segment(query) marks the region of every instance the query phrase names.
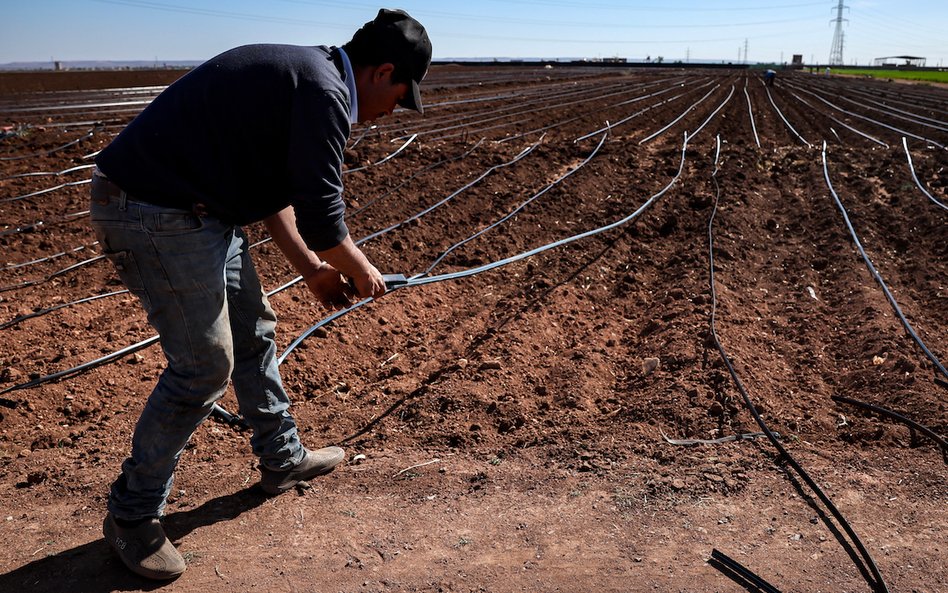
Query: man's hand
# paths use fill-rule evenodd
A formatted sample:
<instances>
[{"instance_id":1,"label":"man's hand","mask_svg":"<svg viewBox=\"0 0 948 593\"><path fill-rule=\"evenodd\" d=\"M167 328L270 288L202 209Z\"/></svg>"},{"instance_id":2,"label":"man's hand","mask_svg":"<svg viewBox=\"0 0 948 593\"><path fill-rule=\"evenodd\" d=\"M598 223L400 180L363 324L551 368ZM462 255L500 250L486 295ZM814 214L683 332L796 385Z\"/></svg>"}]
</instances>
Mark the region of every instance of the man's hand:
<instances>
[{"instance_id":1,"label":"man's hand","mask_svg":"<svg viewBox=\"0 0 948 593\"><path fill-rule=\"evenodd\" d=\"M341 309L349 306L354 293L352 288L338 271L330 265L323 262L312 272L303 277L308 288L322 306L329 310Z\"/></svg>"},{"instance_id":2,"label":"man's hand","mask_svg":"<svg viewBox=\"0 0 948 593\"><path fill-rule=\"evenodd\" d=\"M356 276L352 280L359 297L364 298L372 297L377 298L385 294L386 290L386 286L382 274L370 263L364 273Z\"/></svg>"}]
</instances>

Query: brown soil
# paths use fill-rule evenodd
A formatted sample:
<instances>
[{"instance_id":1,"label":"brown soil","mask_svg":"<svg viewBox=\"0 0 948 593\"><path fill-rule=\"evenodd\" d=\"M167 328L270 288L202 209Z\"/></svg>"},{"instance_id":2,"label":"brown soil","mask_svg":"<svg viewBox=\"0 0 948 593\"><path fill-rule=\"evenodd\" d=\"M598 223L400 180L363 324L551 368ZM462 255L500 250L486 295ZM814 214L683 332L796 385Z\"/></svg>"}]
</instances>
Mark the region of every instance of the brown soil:
<instances>
[{"instance_id":1,"label":"brown soil","mask_svg":"<svg viewBox=\"0 0 948 593\"><path fill-rule=\"evenodd\" d=\"M452 252L432 274L479 266L621 219L666 187L680 170L683 132L697 130L720 104L723 108L690 140L679 180L632 223L473 277L398 290L314 333L283 362L283 374L307 445L343 444L349 463L304 489L275 498L261 496L247 434L213 419L199 429L182 457L165 524L190 566L173 584L151 584L128 573L100 538L106 491L128 449L133 424L164 361L154 346L78 375L0 394L0 577L1 591L324 591L329 592L748 591L707 562L715 548L783 591L871 591L824 506L765 439L684 447L663 439L712 439L760 430L717 351L710 329L708 223L719 191L720 205L714 220L717 334L750 398L790 453L832 499L874 559L891 592L948 591L948 480L944 452L923 435L916 441L903 424L830 399L841 395L897 411L943 435L948 434L948 391L934 382L935 367L908 336L856 250L824 179L821 146L827 140L827 172L867 252L920 337L943 363L948 357L948 214L917 189L896 131L869 123L858 114L946 145L945 90L801 75L780 78L772 99L807 146L780 119L759 80L734 71L438 67L429 76L424 119L402 112L373 130L354 130L348 167L376 163L417 132L420 136L394 159L345 176L353 237L367 236L442 200L546 136L524 159L496 170L436 210L363 246L383 273L419 274L444 250L501 217L588 158L600 138L573 139L652 107L614 129L595 157L499 227ZM83 211L89 186L76 185L28 198L0 202L0 323L43 308L121 289L111 267L99 260L58 273L98 253ZM87 178L88 170L56 176L7 177L84 165L142 106L108 106L119 94L14 92L1 97L0 200ZM53 311L0 330L0 391L115 352L152 334L136 301L123 294ZM283 349L322 315L299 284L273 296ZM930 194L946 203L947 153L909 135L914 170ZM276 288L295 276L276 248L266 242L253 251L265 287ZM936 128L877 111L877 102L928 117ZM639 143L697 103L684 118L649 142ZM852 114L835 111L805 91L817 92ZM11 266L81 248L40 264ZM841 122L879 139L887 148L849 130ZM762 147L754 140L745 87ZM85 82L85 89L127 84ZM98 107L61 107L83 101ZM231 393L222 406L237 409Z\"/></svg>"}]
</instances>

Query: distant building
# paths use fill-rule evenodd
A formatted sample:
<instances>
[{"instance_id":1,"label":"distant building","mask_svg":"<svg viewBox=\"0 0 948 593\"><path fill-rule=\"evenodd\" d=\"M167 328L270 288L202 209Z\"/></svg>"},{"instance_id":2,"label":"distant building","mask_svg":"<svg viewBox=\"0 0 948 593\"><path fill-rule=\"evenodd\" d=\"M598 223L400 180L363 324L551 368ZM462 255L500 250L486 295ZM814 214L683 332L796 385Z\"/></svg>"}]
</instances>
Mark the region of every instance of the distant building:
<instances>
[{"instance_id":1,"label":"distant building","mask_svg":"<svg viewBox=\"0 0 948 593\"><path fill-rule=\"evenodd\" d=\"M910 56L902 55L904 56L898 56L880 57L874 59L874 65L884 67L925 67L926 63L926 57ZM902 63L897 62L902 60Z\"/></svg>"}]
</instances>

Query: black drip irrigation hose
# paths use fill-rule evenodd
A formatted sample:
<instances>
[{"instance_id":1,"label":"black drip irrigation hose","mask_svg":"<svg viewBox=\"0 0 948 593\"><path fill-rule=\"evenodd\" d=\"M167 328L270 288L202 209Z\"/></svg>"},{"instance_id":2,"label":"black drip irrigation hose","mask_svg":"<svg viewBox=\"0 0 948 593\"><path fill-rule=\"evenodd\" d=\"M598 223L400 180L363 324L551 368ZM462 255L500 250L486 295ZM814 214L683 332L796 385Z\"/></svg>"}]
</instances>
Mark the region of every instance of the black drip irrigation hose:
<instances>
[{"instance_id":1,"label":"black drip irrigation hose","mask_svg":"<svg viewBox=\"0 0 948 593\"><path fill-rule=\"evenodd\" d=\"M76 269L105 259L106 256L102 255L84 260L55 272L43 278L39 279L25 281L17 284L0 287L0 293L19 289L44 283Z\"/></svg>"},{"instance_id":2,"label":"black drip irrigation hose","mask_svg":"<svg viewBox=\"0 0 948 593\"><path fill-rule=\"evenodd\" d=\"M612 109L633 103L668 92L676 88L676 86L672 86L661 91L625 100L605 106L598 106L578 112L579 114L561 121L517 134L498 140L497 143L503 143L515 140L526 136L560 127L573 122L601 114L605 110ZM642 84L634 90L643 89L643 90L651 86L655 86L659 83ZM604 98L611 95L606 95L603 97L597 97L596 99Z\"/></svg>"},{"instance_id":3,"label":"black drip irrigation hose","mask_svg":"<svg viewBox=\"0 0 948 593\"><path fill-rule=\"evenodd\" d=\"M761 147L760 139L757 130L753 114L751 99L747 89L747 80L745 79L744 89L744 93L747 101L748 111L750 117L750 121L755 140L758 148L762 148Z\"/></svg>"},{"instance_id":4,"label":"black drip irrigation hose","mask_svg":"<svg viewBox=\"0 0 948 593\"><path fill-rule=\"evenodd\" d=\"M686 116L700 104L705 100L719 88L720 84L714 86L711 90L700 99L689 107L671 122L654 133L639 141L639 146L657 137L662 134Z\"/></svg>"},{"instance_id":5,"label":"black drip irrigation hose","mask_svg":"<svg viewBox=\"0 0 948 593\"><path fill-rule=\"evenodd\" d=\"M27 199L52 192L63 188L87 184L91 183L91 179L87 179L65 183L26 194L22 195L4 198L0 199L0 203L5 203Z\"/></svg>"},{"instance_id":6,"label":"black drip irrigation hose","mask_svg":"<svg viewBox=\"0 0 948 593\"><path fill-rule=\"evenodd\" d=\"M40 309L30 313L20 315L6 322L0 324L0 330L16 325L24 321L34 318L65 308L105 298L128 293L127 289L96 295L50 307Z\"/></svg>"},{"instance_id":7,"label":"black drip irrigation hose","mask_svg":"<svg viewBox=\"0 0 948 593\"><path fill-rule=\"evenodd\" d=\"M44 229L51 225L68 222L87 216L90 211L87 210L69 214L47 221L39 221L25 225L7 229L0 231L0 237L36 231Z\"/></svg>"},{"instance_id":8,"label":"black drip irrigation hose","mask_svg":"<svg viewBox=\"0 0 948 593\"><path fill-rule=\"evenodd\" d=\"M907 158L909 168L913 179L920 190L936 205L944 210L948 211L948 206L935 198L923 185L917 176L907 144L906 138L903 135L902 140L903 147Z\"/></svg>"},{"instance_id":9,"label":"black drip irrigation hose","mask_svg":"<svg viewBox=\"0 0 948 593\"><path fill-rule=\"evenodd\" d=\"M910 430L913 447L918 445L916 431L923 433L935 442L941 449L945 463L948 464L948 442L930 428L889 409L878 406L843 396L832 396L832 400L863 408L906 424Z\"/></svg>"},{"instance_id":10,"label":"black drip irrigation hose","mask_svg":"<svg viewBox=\"0 0 948 593\"><path fill-rule=\"evenodd\" d=\"M574 144L599 134L609 129L614 130L618 127L639 116L653 109L670 103L690 93L711 85L714 81L709 82L674 96L655 103L619 120L612 124L603 127L574 139ZM689 83L682 83L682 87ZM654 93L651 97L661 93Z\"/></svg>"},{"instance_id":11,"label":"black drip irrigation hose","mask_svg":"<svg viewBox=\"0 0 948 593\"><path fill-rule=\"evenodd\" d=\"M414 134L407 139L398 149L378 161L363 166L345 170L345 173L352 173L365 170L382 164L393 158L401 152L417 138L418 134Z\"/></svg>"},{"instance_id":12,"label":"black drip irrigation hose","mask_svg":"<svg viewBox=\"0 0 948 593\"><path fill-rule=\"evenodd\" d=\"M589 84L582 87L552 94L542 94L542 89L529 93L521 93L521 101L505 106L491 106L482 111L460 116L447 116L451 119L427 123L446 123L450 125L423 130L419 133L428 135L480 125L494 121L518 117L524 114L530 114L532 116L510 122L435 137L433 140L440 140L482 132L519 123L524 123L533 119L532 115L542 111L583 103L611 96L633 92L638 88L628 89L628 83L620 82L605 86ZM603 94L603 92L618 88L622 90ZM582 98L568 101L564 100L578 96ZM596 93L593 97L587 96ZM486 115L491 117L480 117Z\"/></svg>"},{"instance_id":13,"label":"black drip irrigation hose","mask_svg":"<svg viewBox=\"0 0 948 593\"><path fill-rule=\"evenodd\" d=\"M712 112L699 127L695 129L695 131L690 134L689 138L691 139L695 137L715 116L731 99L736 88L732 85L729 93L725 100L714 110Z\"/></svg>"},{"instance_id":14,"label":"black drip irrigation hose","mask_svg":"<svg viewBox=\"0 0 948 593\"><path fill-rule=\"evenodd\" d=\"M80 165L62 170L57 172L30 172L18 174L0 178L1 181L30 177L49 176L60 176L78 171L96 167L93 163L86 165Z\"/></svg>"},{"instance_id":15,"label":"black drip irrigation hose","mask_svg":"<svg viewBox=\"0 0 948 593\"><path fill-rule=\"evenodd\" d=\"M481 138L469 149L458 155L439 160L435 163L426 166L384 193L370 200L351 212L348 216L353 217L363 212L376 203L386 198L419 176L425 173L449 163L457 161L466 158L484 142L484 138Z\"/></svg>"},{"instance_id":16,"label":"black drip irrigation hose","mask_svg":"<svg viewBox=\"0 0 948 593\"><path fill-rule=\"evenodd\" d=\"M741 586L750 591L756 593L779 593L781 591L736 561L716 549L712 549L712 554L707 563L716 568Z\"/></svg>"},{"instance_id":17,"label":"black drip irrigation hose","mask_svg":"<svg viewBox=\"0 0 948 593\"><path fill-rule=\"evenodd\" d=\"M77 375L101 366L150 346L158 341L159 336L153 336L115 352L106 355L78 366L38 378L25 383L13 385L0 390L0 395L21 389L29 388ZM365 299L348 308L338 312L332 315L316 326L310 329L308 335L318 327L371 301L373 299ZM242 419L227 412L216 403L211 412L221 417L228 423L243 423ZM268 298L289 288L302 280L302 276L298 276L281 286L267 293ZM542 138L520 153L514 160L491 169L510 164L530 153L541 142ZM105 257L100 256L79 263L57 272L46 278L46 280L82 265ZM17 402L0 397L0 404L9 407L15 407ZM475 183L470 183L460 190L453 193L451 197L458 195L462 190L470 187ZM432 211L435 207L430 207L421 214L416 214L411 218L417 218L421 215ZM40 283L45 280L40 280L22 284L27 285ZM368 239L364 238L356 243L360 245ZM0 291L22 287L18 285ZM278 360L283 361L288 351ZM486 177L486 173L479 178Z\"/></svg>"},{"instance_id":18,"label":"black drip irrigation hose","mask_svg":"<svg viewBox=\"0 0 948 593\"><path fill-rule=\"evenodd\" d=\"M361 239L358 244L362 244L378 237L398 228L402 227L424 216L445 204L475 185L496 171L514 164L528 155L537 148L544 138L542 135L536 142L523 150L511 160L492 166L473 180L456 190L446 197L434 204L402 221L375 232Z\"/></svg>"},{"instance_id":19,"label":"black drip irrigation hose","mask_svg":"<svg viewBox=\"0 0 948 593\"><path fill-rule=\"evenodd\" d=\"M874 581L870 580L866 571L860 568L872 590L881 593L888 593L888 588L876 564L858 536L845 518L829 498L797 461L793 458L766 424L749 396L717 334L716 327L717 297L714 273L714 244L713 225L720 199L720 187L717 180L717 154L715 160L715 167L712 177L716 192L714 204L708 225L709 257L709 282L712 300L710 320L710 332L720 356L726 367L746 406L767 438L785 461L804 481L823 503L846 533L859 552L863 566L867 569ZM720 151L720 137L717 138L718 152Z\"/></svg>"},{"instance_id":20,"label":"black drip irrigation hose","mask_svg":"<svg viewBox=\"0 0 948 593\"><path fill-rule=\"evenodd\" d=\"M499 226L514 216L529 204L537 199L590 162L596 156L608 137L608 133L604 133L599 143L589 155L584 160L550 183L544 188L523 202L503 217L490 225L482 229L465 239L453 245L441 253L424 272L415 277L427 276L443 259L456 249Z\"/></svg>"},{"instance_id":21,"label":"black drip irrigation hose","mask_svg":"<svg viewBox=\"0 0 948 593\"><path fill-rule=\"evenodd\" d=\"M769 89L765 86L764 88L771 103L778 115L784 123L803 144L807 146L807 148L811 148L812 146L806 139L802 137L790 123L776 104Z\"/></svg>"},{"instance_id":22,"label":"black drip irrigation hose","mask_svg":"<svg viewBox=\"0 0 948 593\"><path fill-rule=\"evenodd\" d=\"M87 246L80 246L61 252L56 253L52 255L32 260L26 262L6 264L0 271L5 270L10 270L46 262L73 253L81 251L98 244L98 240Z\"/></svg>"},{"instance_id":23,"label":"black drip irrigation hose","mask_svg":"<svg viewBox=\"0 0 948 593\"><path fill-rule=\"evenodd\" d=\"M98 129L98 125L90 131L79 138L57 147L46 151L41 151L30 154L11 157L0 157L0 161L11 161L20 160L42 156L47 156L61 150L77 144L92 137Z\"/></svg>"},{"instance_id":24,"label":"black drip irrigation hose","mask_svg":"<svg viewBox=\"0 0 948 593\"><path fill-rule=\"evenodd\" d=\"M907 136L929 143L942 149L947 147L931 139L920 136L862 115L843 109L829 101L812 92L800 87L795 86L793 87L805 93L812 95L820 101L844 114L864 120L876 125L898 133Z\"/></svg>"},{"instance_id":25,"label":"black drip irrigation hose","mask_svg":"<svg viewBox=\"0 0 948 593\"><path fill-rule=\"evenodd\" d=\"M934 119L915 114L873 101L858 101L847 97L838 93L834 95L837 99L852 103L864 109L871 111L879 112L896 119L904 120L919 126L931 128L940 131L948 131L944 121ZM872 107L866 104L867 102L886 107L885 109Z\"/></svg>"},{"instance_id":26,"label":"black drip irrigation hose","mask_svg":"<svg viewBox=\"0 0 948 593\"><path fill-rule=\"evenodd\" d=\"M856 134L884 147L889 149L889 145L883 141L868 134L850 125L827 113L822 114L831 120ZM815 111L815 108L807 101L795 93L791 91L791 95L810 109Z\"/></svg>"},{"instance_id":27,"label":"black drip irrigation hose","mask_svg":"<svg viewBox=\"0 0 948 593\"><path fill-rule=\"evenodd\" d=\"M937 382L941 386L948 387L944 381L948 379L948 372L939 360L929 349L917 334L905 316L888 287L866 253L845 208L833 187L829 175L826 152L826 144L824 140L822 151L822 161L825 181L834 200L843 217L849 233L871 274L881 288L888 301L901 322L906 331L932 363L936 372L942 374L942 380Z\"/></svg>"},{"instance_id":28,"label":"black drip irrigation hose","mask_svg":"<svg viewBox=\"0 0 948 593\"><path fill-rule=\"evenodd\" d=\"M533 256L548 250L614 229L636 219L677 182L683 170L688 142L688 137L686 132L681 152L681 163L675 176L664 188L652 196L631 214L610 224L559 240L513 256L477 267L440 275L424 277L420 275L407 279L401 277L386 287L391 291L408 287L429 284L468 277L492 270ZM304 340L321 327L353 310L371 302L372 298L359 301L347 309L339 311L310 327L291 343L279 358L281 362Z\"/></svg>"}]
</instances>

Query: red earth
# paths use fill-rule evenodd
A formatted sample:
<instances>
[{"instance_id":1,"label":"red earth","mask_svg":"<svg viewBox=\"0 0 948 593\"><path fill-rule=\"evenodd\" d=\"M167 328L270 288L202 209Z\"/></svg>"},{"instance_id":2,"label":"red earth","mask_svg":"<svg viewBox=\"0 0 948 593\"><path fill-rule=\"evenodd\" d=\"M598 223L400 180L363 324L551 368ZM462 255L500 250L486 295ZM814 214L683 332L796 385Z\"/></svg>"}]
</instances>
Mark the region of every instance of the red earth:
<instances>
[{"instance_id":1,"label":"red earth","mask_svg":"<svg viewBox=\"0 0 948 593\"><path fill-rule=\"evenodd\" d=\"M24 316L123 288L95 244L85 212L90 171L91 158L178 72L0 76L0 337L0 568L0 591L142 591L511 592L664 591L719 592L757 590L711 557L716 549L781 591L889 591L934 593L948 590L948 454L936 441L890 417L835 399L846 397L897 412L943 436L948 433L945 363L948 347L948 89L781 72L772 90L752 70L440 65L428 75L424 118L402 111L375 127L354 129L345 176L349 226L356 239L389 228L362 247L383 273L421 274L441 253L522 207L508 219L449 253L428 276L474 268L626 219L621 225L476 275L401 288L316 330L287 356L281 367L306 444L344 446L348 463L305 488L273 499L260 494L248 434L212 418L198 430L182 457L164 525L190 566L174 583L150 583L127 572L100 536L106 493L127 451L136 418L165 361L154 345L59 379L55 376L152 336L138 303L125 293ZM281 352L325 315L301 284L273 294ZM264 286L276 290L296 276L274 245L262 242L253 252ZM859 252L833 195L845 206L858 240L931 357L908 334ZM709 440L761 431L749 402L794 461L763 438L680 445L667 440ZM837 508L845 527L799 474L797 463ZM709 276L709 224L713 216L714 295ZM262 240L266 230L255 224L247 232ZM221 405L237 409L231 392Z\"/></svg>"}]
</instances>

